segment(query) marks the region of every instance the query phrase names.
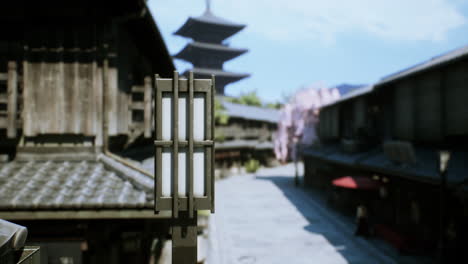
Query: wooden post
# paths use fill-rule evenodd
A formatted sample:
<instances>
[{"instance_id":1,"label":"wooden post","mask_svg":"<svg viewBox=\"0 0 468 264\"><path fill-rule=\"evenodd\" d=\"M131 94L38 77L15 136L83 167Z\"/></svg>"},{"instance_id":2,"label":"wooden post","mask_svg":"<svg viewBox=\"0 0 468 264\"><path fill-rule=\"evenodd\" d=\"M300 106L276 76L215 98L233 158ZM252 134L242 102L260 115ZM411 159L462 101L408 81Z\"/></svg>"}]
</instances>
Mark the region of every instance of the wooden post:
<instances>
[{"instance_id":1,"label":"wooden post","mask_svg":"<svg viewBox=\"0 0 468 264\"><path fill-rule=\"evenodd\" d=\"M178 190L178 162L179 156L178 158L179 144L179 111L178 107L179 99L179 76L177 71L174 72L173 85L172 109L173 121L173 131L172 129L173 145L172 159L173 187L173 218L178 218L179 209L178 207L179 203ZM173 258L174 256L174 250L173 252ZM173 246L174 249L174 243Z\"/></svg>"},{"instance_id":2,"label":"wooden post","mask_svg":"<svg viewBox=\"0 0 468 264\"><path fill-rule=\"evenodd\" d=\"M96 134L95 142L95 146L100 147L104 146L103 145L103 126L102 128L103 120L103 100L103 67L99 67L96 64L94 76L95 74L94 82L95 80L94 89L96 89L95 94L94 102L96 110L95 130Z\"/></svg>"},{"instance_id":3,"label":"wooden post","mask_svg":"<svg viewBox=\"0 0 468 264\"><path fill-rule=\"evenodd\" d=\"M109 79L109 69L108 50L107 46L105 46L104 57L102 71L103 90L102 93L102 116L103 120L102 125L102 131L103 147L104 151L107 151L108 147L108 134L109 136L108 129L109 131L108 124L109 120L108 107L108 103Z\"/></svg>"},{"instance_id":4,"label":"wooden post","mask_svg":"<svg viewBox=\"0 0 468 264\"><path fill-rule=\"evenodd\" d=\"M33 133L33 129L31 124L33 104L32 97L32 91L30 86L29 75L29 64L26 59L23 62L23 100L22 98L23 103L22 116L23 130L23 134L24 136L28 136L32 134ZM25 49L25 53L27 53L27 49Z\"/></svg>"},{"instance_id":5,"label":"wooden post","mask_svg":"<svg viewBox=\"0 0 468 264\"><path fill-rule=\"evenodd\" d=\"M179 217L172 219L173 223L172 230L172 263L177 264L192 264L197 263L197 212L192 212L195 217L189 217L189 212L185 211L181 211L179 214Z\"/></svg>"},{"instance_id":6,"label":"wooden post","mask_svg":"<svg viewBox=\"0 0 468 264\"><path fill-rule=\"evenodd\" d=\"M8 96L7 111L7 138L15 138L17 134L16 120L17 118L17 83L18 85L17 78L17 66L15 61L9 61L8 64L8 83L7 92Z\"/></svg>"},{"instance_id":7,"label":"wooden post","mask_svg":"<svg viewBox=\"0 0 468 264\"><path fill-rule=\"evenodd\" d=\"M151 138L152 133L152 106L151 108L152 100L152 86L151 79L148 75L144 80L144 137L147 138Z\"/></svg>"}]
</instances>

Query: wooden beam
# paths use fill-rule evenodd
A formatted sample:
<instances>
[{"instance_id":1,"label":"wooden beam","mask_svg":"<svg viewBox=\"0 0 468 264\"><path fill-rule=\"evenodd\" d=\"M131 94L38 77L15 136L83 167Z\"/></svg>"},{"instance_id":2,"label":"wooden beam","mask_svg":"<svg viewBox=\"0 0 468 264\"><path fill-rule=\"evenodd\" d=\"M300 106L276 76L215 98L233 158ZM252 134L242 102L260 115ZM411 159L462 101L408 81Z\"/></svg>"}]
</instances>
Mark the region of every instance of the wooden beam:
<instances>
[{"instance_id":1,"label":"wooden beam","mask_svg":"<svg viewBox=\"0 0 468 264\"><path fill-rule=\"evenodd\" d=\"M145 87L143 86L132 86L132 93L144 93L145 91Z\"/></svg>"},{"instance_id":2,"label":"wooden beam","mask_svg":"<svg viewBox=\"0 0 468 264\"><path fill-rule=\"evenodd\" d=\"M133 111L131 107L133 102L133 94L132 92L128 94L128 115L127 113L128 121L128 130L130 134L133 127Z\"/></svg>"},{"instance_id":3,"label":"wooden beam","mask_svg":"<svg viewBox=\"0 0 468 264\"><path fill-rule=\"evenodd\" d=\"M147 76L144 80L144 137L147 138L151 138L152 124L151 122L152 118L152 83L151 78Z\"/></svg>"},{"instance_id":4,"label":"wooden beam","mask_svg":"<svg viewBox=\"0 0 468 264\"><path fill-rule=\"evenodd\" d=\"M106 94L106 113L108 117L108 124L107 134L110 136L114 136L119 133L118 118L119 108L118 104L119 100L118 81L118 72L117 68L113 67L107 67L107 73L105 77L107 80L107 86L105 90Z\"/></svg>"},{"instance_id":5,"label":"wooden beam","mask_svg":"<svg viewBox=\"0 0 468 264\"><path fill-rule=\"evenodd\" d=\"M1 116L0 117L0 128L5 129L7 128L8 122L7 117ZM20 128L22 125L22 121L18 119L17 121L16 119L16 127Z\"/></svg>"},{"instance_id":6,"label":"wooden beam","mask_svg":"<svg viewBox=\"0 0 468 264\"><path fill-rule=\"evenodd\" d=\"M95 97L93 98L96 109L95 132L96 130L95 144L98 148L103 146L103 130L102 128L103 116L103 72L102 67L97 67L97 64L95 68L94 66L95 73L94 84L95 93Z\"/></svg>"},{"instance_id":7,"label":"wooden beam","mask_svg":"<svg viewBox=\"0 0 468 264\"><path fill-rule=\"evenodd\" d=\"M23 122L23 132L25 136L29 136L33 134L32 120L33 101L32 102L33 96L32 90L30 82L30 73L29 64L26 60L24 61L23 62L23 116L22 114Z\"/></svg>"},{"instance_id":8,"label":"wooden beam","mask_svg":"<svg viewBox=\"0 0 468 264\"><path fill-rule=\"evenodd\" d=\"M132 102L131 106L129 107L133 110L145 110L145 102Z\"/></svg>"},{"instance_id":9,"label":"wooden beam","mask_svg":"<svg viewBox=\"0 0 468 264\"><path fill-rule=\"evenodd\" d=\"M86 111L82 112L86 120L84 126L84 134L90 136L96 136L95 126L96 118L95 119L96 113L96 106L95 102L96 94L96 90L94 86L95 82L95 74L97 66L96 62L92 61L94 62L84 64L86 65L83 70L84 71L81 77L82 85L82 89L87 92L87 96L82 99L87 99L85 105Z\"/></svg>"},{"instance_id":10,"label":"wooden beam","mask_svg":"<svg viewBox=\"0 0 468 264\"><path fill-rule=\"evenodd\" d=\"M66 124L68 120L66 120L66 92L64 71L63 53L59 53L61 58L57 64L52 68L54 69L52 78L55 78L55 100L54 104L56 105L55 107L56 115L55 113L56 119L54 123L55 130L58 134L62 134L66 132Z\"/></svg>"},{"instance_id":11,"label":"wooden beam","mask_svg":"<svg viewBox=\"0 0 468 264\"><path fill-rule=\"evenodd\" d=\"M119 134L125 134L129 133L128 114L128 97L129 93L127 93L118 89L118 114L117 118L118 124L118 128Z\"/></svg>"},{"instance_id":12,"label":"wooden beam","mask_svg":"<svg viewBox=\"0 0 468 264\"><path fill-rule=\"evenodd\" d=\"M103 89L102 98L102 107L103 111L102 114L103 120L102 124L103 148L105 150L107 150L108 146L109 124L108 126L109 121L108 108L108 101L109 79L109 60L107 56L108 56L107 47L105 47L104 58L102 70Z\"/></svg>"},{"instance_id":13,"label":"wooden beam","mask_svg":"<svg viewBox=\"0 0 468 264\"><path fill-rule=\"evenodd\" d=\"M8 95L8 99L7 110L8 114L7 118L8 122L7 129L7 138L15 138L17 134L16 120L17 116L17 83L18 85L17 78L17 66L15 61L9 61L8 64L8 85L7 89Z\"/></svg>"},{"instance_id":14,"label":"wooden beam","mask_svg":"<svg viewBox=\"0 0 468 264\"><path fill-rule=\"evenodd\" d=\"M0 218L8 220L29 220L46 219L51 220L53 219L60 220L93 219L166 219L171 217L171 211L165 211L155 215L153 210L143 209L139 210L123 209L117 209L115 210L83 210L39 211L0 211Z\"/></svg>"}]
</instances>

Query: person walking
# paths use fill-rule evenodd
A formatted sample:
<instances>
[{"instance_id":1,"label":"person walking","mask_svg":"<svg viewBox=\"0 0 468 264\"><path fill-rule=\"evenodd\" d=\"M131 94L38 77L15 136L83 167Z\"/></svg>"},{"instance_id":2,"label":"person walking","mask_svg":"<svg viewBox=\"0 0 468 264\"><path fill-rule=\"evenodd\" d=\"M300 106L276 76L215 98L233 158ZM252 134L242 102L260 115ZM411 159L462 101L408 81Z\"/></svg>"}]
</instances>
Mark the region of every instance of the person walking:
<instances>
[{"instance_id":1,"label":"person walking","mask_svg":"<svg viewBox=\"0 0 468 264\"><path fill-rule=\"evenodd\" d=\"M356 226L355 236L358 236L369 237L370 234L369 227L368 212L366 206L362 204L360 204L357 208L356 216L356 220L357 228Z\"/></svg>"}]
</instances>

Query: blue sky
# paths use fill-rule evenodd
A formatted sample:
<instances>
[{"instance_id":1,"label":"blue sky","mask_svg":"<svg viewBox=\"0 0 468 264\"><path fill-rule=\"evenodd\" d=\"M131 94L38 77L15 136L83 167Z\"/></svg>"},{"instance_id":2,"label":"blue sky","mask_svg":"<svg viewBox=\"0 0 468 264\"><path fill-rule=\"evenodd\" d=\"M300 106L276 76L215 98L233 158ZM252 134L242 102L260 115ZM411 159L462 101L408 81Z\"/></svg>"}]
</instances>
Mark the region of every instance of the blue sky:
<instances>
[{"instance_id":1,"label":"blue sky","mask_svg":"<svg viewBox=\"0 0 468 264\"><path fill-rule=\"evenodd\" d=\"M224 68L229 71L250 73L251 77L227 86L226 93L234 96L254 90L266 102L277 101L301 88L317 84L332 86L343 83L358 84L370 84L387 75L445 52L468 44L468 0L355 0L351 1L333 0L212 0L211 7L214 14L237 23L247 24L245 29L227 40L232 47L248 48L249 52L224 64ZM172 34L190 17L200 16L205 10L205 0L150 0L149 5L152 13L156 20L171 54L175 54L190 40ZM192 65L176 59L175 64L180 73Z\"/></svg>"}]
</instances>

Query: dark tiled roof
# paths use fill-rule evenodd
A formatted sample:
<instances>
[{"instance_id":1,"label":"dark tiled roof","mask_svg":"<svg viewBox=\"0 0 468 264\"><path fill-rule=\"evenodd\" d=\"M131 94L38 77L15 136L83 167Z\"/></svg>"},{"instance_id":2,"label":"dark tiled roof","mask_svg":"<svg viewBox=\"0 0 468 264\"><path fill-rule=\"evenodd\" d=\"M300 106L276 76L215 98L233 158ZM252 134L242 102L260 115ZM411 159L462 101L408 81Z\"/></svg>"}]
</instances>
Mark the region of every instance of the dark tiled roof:
<instances>
[{"instance_id":1,"label":"dark tiled roof","mask_svg":"<svg viewBox=\"0 0 468 264\"><path fill-rule=\"evenodd\" d=\"M208 32L216 34L215 38L217 41L221 41L233 35L243 29L245 25L234 23L223 18L217 16L208 11L201 16L197 17L191 17L174 33L177 35L188 37L196 39L204 35Z\"/></svg>"},{"instance_id":2,"label":"dark tiled roof","mask_svg":"<svg viewBox=\"0 0 468 264\"><path fill-rule=\"evenodd\" d=\"M387 173L425 182L438 184L440 180L437 168L436 152L427 150L415 149L416 164L406 164L398 165L390 161L382 150L364 160L359 164L384 173ZM455 179L451 176L449 182L453 182Z\"/></svg>"},{"instance_id":3,"label":"dark tiled roof","mask_svg":"<svg viewBox=\"0 0 468 264\"><path fill-rule=\"evenodd\" d=\"M207 10L203 15L192 19L202 22L221 25L228 27L244 28L246 26L244 25L232 22L223 18L217 16L212 13L211 11Z\"/></svg>"},{"instance_id":4,"label":"dark tiled roof","mask_svg":"<svg viewBox=\"0 0 468 264\"><path fill-rule=\"evenodd\" d=\"M262 107L251 106L240 104L233 103L223 100L222 103L224 107L226 112L230 117L241 118L248 120L254 120L267 122L272 123L277 123L279 120L279 111L275 109L268 108Z\"/></svg>"},{"instance_id":5,"label":"dark tiled roof","mask_svg":"<svg viewBox=\"0 0 468 264\"><path fill-rule=\"evenodd\" d=\"M194 68L184 72L183 75L188 77L190 71L194 71L195 78L211 78L212 75L215 75L216 81L216 85L219 89L219 87L223 87L228 84L234 82L241 80L250 76L250 74L243 73L239 73L227 72L220 69L202 68ZM223 94L223 92L220 93Z\"/></svg>"},{"instance_id":6,"label":"dark tiled roof","mask_svg":"<svg viewBox=\"0 0 468 264\"><path fill-rule=\"evenodd\" d=\"M359 84L355 85L356 84L349 84L345 83L335 86L336 90L337 88L341 96L343 96L357 89L367 86L368 85L363 84Z\"/></svg>"},{"instance_id":7,"label":"dark tiled roof","mask_svg":"<svg viewBox=\"0 0 468 264\"><path fill-rule=\"evenodd\" d=\"M187 47L192 47L211 51L215 50L216 51L227 52L231 53L240 54L244 53L248 51L248 49L242 48L236 48L230 47L226 45L201 42L194 41L187 44Z\"/></svg>"},{"instance_id":8,"label":"dark tiled roof","mask_svg":"<svg viewBox=\"0 0 468 264\"><path fill-rule=\"evenodd\" d=\"M400 71L382 78L380 82L375 85L380 85L394 81L422 71L430 69L462 58L468 56L468 45L454 50L432 58L416 65Z\"/></svg>"},{"instance_id":9,"label":"dark tiled roof","mask_svg":"<svg viewBox=\"0 0 468 264\"><path fill-rule=\"evenodd\" d=\"M329 104L323 106L323 108L338 104L342 103L342 102L346 101L362 96L367 95L373 92L374 90L374 86L372 85L367 86L358 88L357 88L345 94L341 97L335 101Z\"/></svg>"},{"instance_id":10,"label":"dark tiled roof","mask_svg":"<svg viewBox=\"0 0 468 264\"><path fill-rule=\"evenodd\" d=\"M236 79L240 79L251 76L249 75L251 74L243 73L239 73L229 72L222 70L218 69L202 68L194 68L190 71L192 71L196 74L205 75L210 76L214 74L217 78L220 77L231 78ZM185 72L184 75L186 74Z\"/></svg>"},{"instance_id":11,"label":"dark tiled roof","mask_svg":"<svg viewBox=\"0 0 468 264\"><path fill-rule=\"evenodd\" d=\"M414 74L428 70L448 63L454 61L464 58L468 57L468 45L454 50L432 58L428 60L415 65L397 72L384 77L378 82L374 85L354 89L348 93L344 94L341 98L334 102L323 107L335 105L354 98L372 93L376 87L383 85L405 78Z\"/></svg>"},{"instance_id":12,"label":"dark tiled roof","mask_svg":"<svg viewBox=\"0 0 468 264\"><path fill-rule=\"evenodd\" d=\"M118 169L110 169L110 163L100 159L100 161L56 161L52 160L24 161L14 161L7 163L0 163L0 210L74 209L140 209L153 207L153 201L152 186L150 186L151 178L149 181L143 180L144 175L139 179L129 173L125 174Z\"/></svg>"},{"instance_id":13,"label":"dark tiled roof","mask_svg":"<svg viewBox=\"0 0 468 264\"><path fill-rule=\"evenodd\" d=\"M195 41L187 44L181 51L173 56L176 58L186 60L192 62L194 59L204 55L207 53L215 54L218 59L225 61L232 59L248 51L247 49L235 48L230 47L226 45L219 44L215 44L203 42L199 42Z\"/></svg>"},{"instance_id":14,"label":"dark tiled roof","mask_svg":"<svg viewBox=\"0 0 468 264\"><path fill-rule=\"evenodd\" d=\"M316 158L325 161L362 168L376 172L398 176L429 183L436 184L440 184L440 178L437 167L437 150L415 147L416 164L397 165L391 162L379 147L367 152L349 154L342 152L338 146L334 145L320 148L310 148L303 150L303 155ZM449 184L456 186L468 179L468 152L454 151L452 155L448 168L447 179Z\"/></svg>"}]
</instances>

